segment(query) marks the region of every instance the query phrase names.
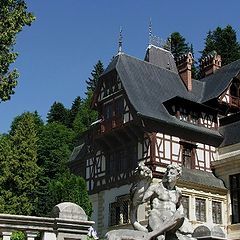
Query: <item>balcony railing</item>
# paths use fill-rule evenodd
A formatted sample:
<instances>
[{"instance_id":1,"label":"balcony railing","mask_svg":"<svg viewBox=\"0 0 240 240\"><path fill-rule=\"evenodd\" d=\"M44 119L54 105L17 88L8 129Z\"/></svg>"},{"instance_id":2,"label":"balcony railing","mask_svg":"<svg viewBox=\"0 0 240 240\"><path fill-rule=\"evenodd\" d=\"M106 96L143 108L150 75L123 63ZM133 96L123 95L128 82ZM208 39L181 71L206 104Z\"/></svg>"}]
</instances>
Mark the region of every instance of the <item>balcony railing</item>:
<instances>
[{"instance_id":1,"label":"balcony railing","mask_svg":"<svg viewBox=\"0 0 240 240\"><path fill-rule=\"evenodd\" d=\"M108 132L115 128L121 127L123 124L123 116L115 116L110 119L104 120L103 120L100 125L100 129L99 134Z\"/></svg>"}]
</instances>

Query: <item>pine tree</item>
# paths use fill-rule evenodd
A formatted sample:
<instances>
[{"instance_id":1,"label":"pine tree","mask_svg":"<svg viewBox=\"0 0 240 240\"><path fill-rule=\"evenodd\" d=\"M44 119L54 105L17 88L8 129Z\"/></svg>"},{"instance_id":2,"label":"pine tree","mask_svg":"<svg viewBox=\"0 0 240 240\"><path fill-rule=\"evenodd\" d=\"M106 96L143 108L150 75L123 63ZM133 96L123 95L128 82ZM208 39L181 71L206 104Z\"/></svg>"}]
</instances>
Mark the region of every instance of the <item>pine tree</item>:
<instances>
[{"instance_id":1,"label":"pine tree","mask_svg":"<svg viewBox=\"0 0 240 240\"><path fill-rule=\"evenodd\" d=\"M14 94L14 89L17 84L17 79L19 75L16 69L10 71L10 65L15 62L18 54L15 52L13 50L16 40L16 36L26 25L30 26L32 22L35 18L32 13L27 12L27 6L24 0L0 0L0 61L0 100L4 101L9 100L11 95Z\"/></svg>"},{"instance_id":2,"label":"pine tree","mask_svg":"<svg viewBox=\"0 0 240 240\"><path fill-rule=\"evenodd\" d=\"M95 89L97 85L98 80L100 75L103 73L104 69L103 63L99 60L95 66L94 64L94 68L92 72L91 73L91 78L88 78L87 82L86 80L87 86L88 93L90 91L92 91L92 93Z\"/></svg>"},{"instance_id":3,"label":"pine tree","mask_svg":"<svg viewBox=\"0 0 240 240\"><path fill-rule=\"evenodd\" d=\"M171 51L175 59L191 50L186 42L185 38L178 32L173 32L170 37L171 41Z\"/></svg>"},{"instance_id":4,"label":"pine tree","mask_svg":"<svg viewBox=\"0 0 240 240\"><path fill-rule=\"evenodd\" d=\"M52 123L54 122L62 124L66 126L68 125L68 121L69 113L68 109L66 109L62 103L58 102L55 101L51 107L50 110L47 115L47 121L48 123Z\"/></svg>"},{"instance_id":5,"label":"pine tree","mask_svg":"<svg viewBox=\"0 0 240 240\"><path fill-rule=\"evenodd\" d=\"M1 210L5 213L30 215L33 211L37 199L36 193L37 185L38 187L37 177L40 170L37 164L37 143L38 139L37 134L37 130L35 122L35 116L30 113L24 113L19 121L16 122L15 129L11 131L11 135L1 138L1 162L0 160L1 168L1 184L0 188L1 194L1 204L2 202Z\"/></svg>"},{"instance_id":6,"label":"pine tree","mask_svg":"<svg viewBox=\"0 0 240 240\"><path fill-rule=\"evenodd\" d=\"M80 110L82 105L82 101L80 97L81 96L77 96L74 100L71 107L69 114L68 122L68 126L71 128L73 128L73 123L77 115Z\"/></svg>"},{"instance_id":7,"label":"pine tree","mask_svg":"<svg viewBox=\"0 0 240 240\"><path fill-rule=\"evenodd\" d=\"M84 101L73 123L73 128L78 137L85 131L90 128L91 124L97 120L97 117L98 115L96 111L91 109L91 105L93 93L92 91L88 92L87 97Z\"/></svg>"},{"instance_id":8,"label":"pine tree","mask_svg":"<svg viewBox=\"0 0 240 240\"><path fill-rule=\"evenodd\" d=\"M240 45L237 41L236 32L230 25L228 25L224 28L217 27L214 31L209 31L205 40L205 46L202 52L202 54L201 58L205 57L206 55L214 50L219 54L221 55L222 59L222 65L225 65L230 63L236 60L240 59Z\"/></svg>"},{"instance_id":9,"label":"pine tree","mask_svg":"<svg viewBox=\"0 0 240 240\"><path fill-rule=\"evenodd\" d=\"M42 171L40 172L39 177L38 198L39 200L36 206L35 210L35 214L39 216L44 216L49 214L52 209L51 201L48 188L50 181L57 178L68 170L67 162L72 151L73 147L74 132L72 130L61 124L55 122L47 124L43 127L41 132L39 136L38 157L38 165L41 166Z\"/></svg>"}]
</instances>

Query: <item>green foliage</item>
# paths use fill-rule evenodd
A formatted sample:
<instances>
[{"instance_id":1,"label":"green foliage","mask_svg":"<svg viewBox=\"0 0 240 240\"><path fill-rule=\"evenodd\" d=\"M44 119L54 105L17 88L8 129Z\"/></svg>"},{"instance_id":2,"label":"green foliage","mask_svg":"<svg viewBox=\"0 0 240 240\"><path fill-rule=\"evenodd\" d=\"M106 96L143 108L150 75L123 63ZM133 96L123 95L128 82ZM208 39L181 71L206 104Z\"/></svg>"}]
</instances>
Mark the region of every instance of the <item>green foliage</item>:
<instances>
[{"instance_id":1,"label":"green foliage","mask_svg":"<svg viewBox=\"0 0 240 240\"><path fill-rule=\"evenodd\" d=\"M60 175L65 173L67 169L67 162L73 148L72 144L75 135L73 131L65 126L61 124L57 123L51 123L44 125L41 132L39 135L38 160L38 165L41 166L42 170L39 174L39 178L38 197L39 200L37 204L35 209L36 215L44 216L48 214L51 210L53 206L48 202L50 201L48 193L48 185L51 180L56 178Z\"/></svg>"},{"instance_id":2,"label":"green foliage","mask_svg":"<svg viewBox=\"0 0 240 240\"><path fill-rule=\"evenodd\" d=\"M224 28L217 27L214 31L209 31L205 40L205 46L202 52L202 54L201 58L205 57L209 53L213 51L214 50L219 54L221 55L222 59L222 65L225 65L230 63L236 60L240 59L240 46L238 42L237 43L236 31L229 25Z\"/></svg>"},{"instance_id":3,"label":"green foliage","mask_svg":"<svg viewBox=\"0 0 240 240\"><path fill-rule=\"evenodd\" d=\"M17 232L13 232L11 236L11 240L26 240L27 238L24 232L18 231Z\"/></svg>"},{"instance_id":4,"label":"green foliage","mask_svg":"<svg viewBox=\"0 0 240 240\"><path fill-rule=\"evenodd\" d=\"M50 182L49 187L49 191L50 195L51 205L54 206L62 202L72 202L77 204L82 207L86 214L90 217L92 212L92 207L88 194L85 181L83 178L69 173L69 172L64 173L66 174L61 175L56 179Z\"/></svg>"},{"instance_id":5,"label":"green foliage","mask_svg":"<svg viewBox=\"0 0 240 240\"><path fill-rule=\"evenodd\" d=\"M27 7L25 1L21 0L0 0L0 60L0 78L1 82L0 87L0 99L3 101L9 100L11 95L14 94L14 89L17 84L17 79L19 75L16 69L10 71L9 69L11 64L15 62L18 54L12 50L15 44L17 32L18 34L26 25L30 26L32 22L33 22L35 18L32 13L27 12Z\"/></svg>"},{"instance_id":6,"label":"green foliage","mask_svg":"<svg viewBox=\"0 0 240 240\"><path fill-rule=\"evenodd\" d=\"M99 60L95 66L94 64L94 68L91 73L91 78L88 78L87 82L86 80L87 86L88 93L90 91L94 91L97 85L98 80L100 75L103 73L104 69L103 63Z\"/></svg>"},{"instance_id":7,"label":"green foliage","mask_svg":"<svg viewBox=\"0 0 240 240\"><path fill-rule=\"evenodd\" d=\"M42 120L37 111L36 111L32 113L28 112L24 113L23 114L16 117L15 118L12 122L9 134L12 135L13 135L17 127L19 122L20 122L25 118L25 114L27 114L31 115L34 121L35 127L38 133L41 129L41 128L44 124L43 120Z\"/></svg>"},{"instance_id":8,"label":"green foliage","mask_svg":"<svg viewBox=\"0 0 240 240\"><path fill-rule=\"evenodd\" d=\"M92 100L93 92L89 91L87 97L82 104L80 109L76 116L74 121L73 124L73 130L75 131L77 138L85 131L90 128L91 124L95 121L97 120L98 115L97 111L91 109L91 104Z\"/></svg>"},{"instance_id":9,"label":"green foliage","mask_svg":"<svg viewBox=\"0 0 240 240\"><path fill-rule=\"evenodd\" d=\"M171 51L175 59L182 55L190 51L190 48L186 42L185 38L178 32L173 32L170 37L171 41Z\"/></svg>"},{"instance_id":10,"label":"green foliage","mask_svg":"<svg viewBox=\"0 0 240 240\"><path fill-rule=\"evenodd\" d=\"M34 205L37 201L36 196L36 190L38 183L36 180L40 169L37 164L37 130L35 122L35 117L30 113L24 113L15 126L15 128L11 135L2 137L0 143L0 167L1 171L0 186L0 192L1 212L15 214L23 214L30 215L34 209Z\"/></svg>"},{"instance_id":11,"label":"green foliage","mask_svg":"<svg viewBox=\"0 0 240 240\"><path fill-rule=\"evenodd\" d=\"M51 123L56 122L64 125L67 126L69 113L67 109L66 109L62 103L58 102L54 102L50 109L50 110L47 116L48 122L49 123Z\"/></svg>"},{"instance_id":12,"label":"green foliage","mask_svg":"<svg viewBox=\"0 0 240 240\"><path fill-rule=\"evenodd\" d=\"M71 107L69 114L68 125L71 128L73 128L73 123L77 115L80 110L82 105L82 101L80 97L81 96L77 96L74 100Z\"/></svg>"}]
</instances>

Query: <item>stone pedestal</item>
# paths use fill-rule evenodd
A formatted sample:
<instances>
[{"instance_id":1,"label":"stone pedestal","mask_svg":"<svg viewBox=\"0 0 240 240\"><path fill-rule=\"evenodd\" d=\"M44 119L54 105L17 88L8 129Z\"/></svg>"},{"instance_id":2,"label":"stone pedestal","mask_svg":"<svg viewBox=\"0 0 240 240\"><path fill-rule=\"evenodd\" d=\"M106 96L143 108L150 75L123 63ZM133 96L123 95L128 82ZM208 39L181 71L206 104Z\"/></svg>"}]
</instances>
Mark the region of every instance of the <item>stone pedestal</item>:
<instances>
[{"instance_id":1,"label":"stone pedestal","mask_svg":"<svg viewBox=\"0 0 240 240\"><path fill-rule=\"evenodd\" d=\"M2 232L3 238L3 240L10 240L12 233L13 232Z\"/></svg>"}]
</instances>

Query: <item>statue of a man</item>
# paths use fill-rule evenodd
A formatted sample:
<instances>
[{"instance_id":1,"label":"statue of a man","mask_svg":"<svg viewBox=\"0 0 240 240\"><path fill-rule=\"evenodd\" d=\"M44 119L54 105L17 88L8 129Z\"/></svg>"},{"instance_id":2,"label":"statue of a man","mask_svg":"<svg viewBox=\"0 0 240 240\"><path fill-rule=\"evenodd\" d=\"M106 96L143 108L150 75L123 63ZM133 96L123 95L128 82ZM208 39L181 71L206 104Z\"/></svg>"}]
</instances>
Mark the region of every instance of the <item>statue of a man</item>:
<instances>
[{"instance_id":1,"label":"statue of a man","mask_svg":"<svg viewBox=\"0 0 240 240\"><path fill-rule=\"evenodd\" d=\"M108 232L106 236L108 240L130 240L134 239L152 240L157 238L159 240L194 240L191 236L192 230L191 225L183 216L183 208L181 202L182 195L180 190L176 187L176 183L181 174L181 167L177 165L168 165L165 173L161 182L157 183L152 183L152 171L143 163L139 163L136 173L138 176L138 180L133 185L130 192L131 200L130 214L131 222L135 230L121 229ZM151 208L148 221L148 227L142 226L137 219L137 211L139 205L148 201L151 200Z\"/></svg>"},{"instance_id":2,"label":"statue of a man","mask_svg":"<svg viewBox=\"0 0 240 240\"><path fill-rule=\"evenodd\" d=\"M182 195L180 190L176 186L177 181L181 175L182 171L180 166L171 164L167 166L167 168L162 180L160 183L153 184L149 186L145 193L142 202L146 202L151 199L151 210L149 216L149 230L152 231L156 230L166 221L167 221L176 215L183 215L183 207L181 203ZM172 230L171 228L168 235L175 234L175 232L182 226L184 219L183 217L182 220L177 226L174 226ZM158 240L165 239L165 235L158 236ZM186 236L189 233L187 228ZM174 237L170 236L171 240ZM166 237L167 240L170 237Z\"/></svg>"}]
</instances>

